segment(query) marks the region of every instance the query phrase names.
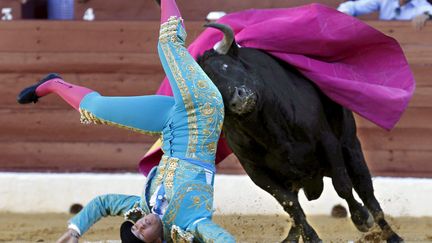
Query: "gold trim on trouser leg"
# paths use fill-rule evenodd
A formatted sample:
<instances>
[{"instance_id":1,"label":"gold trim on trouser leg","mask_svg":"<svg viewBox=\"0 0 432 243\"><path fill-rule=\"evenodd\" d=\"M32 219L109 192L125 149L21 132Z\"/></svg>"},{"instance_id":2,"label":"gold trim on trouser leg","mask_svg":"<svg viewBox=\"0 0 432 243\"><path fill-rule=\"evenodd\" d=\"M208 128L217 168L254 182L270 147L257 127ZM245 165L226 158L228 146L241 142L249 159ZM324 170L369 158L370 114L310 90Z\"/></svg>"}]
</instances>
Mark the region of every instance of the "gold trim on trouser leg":
<instances>
[{"instance_id":1,"label":"gold trim on trouser leg","mask_svg":"<svg viewBox=\"0 0 432 243\"><path fill-rule=\"evenodd\" d=\"M101 124L108 125L125 129L144 134L151 135L159 135L162 133L160 132L156 132L144 130L136 128L113 122L99 118L91 112L81 108L79 110L81 116L80 119L81 123L86 124Z\"/></svg>"},{"instance_id":2,"label":"gold trim on trouser leg","mask_svg":"<svg viewBox=\"0 0 432 243\"><path fill-rule=\"evenodd\" d=\"M166 72L171 75L175 82L176 87L179 90L173 93L181 96L188 118L188 142L187 146L186 157L210 163L214 163L214 159L210 159L216 152L217 142L222 128L224 113L224 108L221 95L216 87L209 78L190 55L184 45L183 35L185 35L184 29L181 25L181 19L172 16L167 22L161 25L160 38L160 42L161 58L165 58L166 68Z\"/></svg>"},{"instance_id":3,"label":"gold trim on trouser leg","mask_svg":"<svg viewBox=\"0 0 432 243\"><path fill-rule=\"evenodd\" d=\"M178 30L183 28L179 27L181 19L177 17L170 17L167 22L163 23L161 27L159 39L159 43L168 67L166 67L172 75L177 86L181 94L184 105L187 113L188 121L188 128L189 136L186 157L195 159L199 159L196 155L196 150L198 142L198 127L196 113L196 108L193 102L191 94L192 92L186 83L191 81L184 78L179 67L180 64L176 61L175 55L171 49L174 48L176 53L178 53L180 57L185 57L187 51L184 45L184 41L177 36ZM186 33L179 33L182 34Z\"/></svg>"}]
</instances>

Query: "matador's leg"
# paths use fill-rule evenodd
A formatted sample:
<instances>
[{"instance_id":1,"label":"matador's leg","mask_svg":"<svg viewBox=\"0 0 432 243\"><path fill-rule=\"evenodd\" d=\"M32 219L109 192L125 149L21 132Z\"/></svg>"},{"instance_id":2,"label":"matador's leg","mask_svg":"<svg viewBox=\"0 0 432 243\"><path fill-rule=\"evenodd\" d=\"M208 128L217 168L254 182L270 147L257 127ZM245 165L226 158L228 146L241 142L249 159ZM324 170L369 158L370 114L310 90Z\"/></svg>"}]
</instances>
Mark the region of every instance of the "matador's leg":
<instances>
[{"instance_id":1,"label":"matador's leg","mask_svg":"<svg viewBox=\"0 0 432 243\"><path fill-rule=\"evenodd\" d=\"M173 119L179 124L183 124L187 121L188 140L187 141L187 151L183 158L187 158L214 163L215 152L223 121L224 111L222 96L216 87L207 75L188 52L185 46L186 33L179 13L174 0L161 0L162 14L162 21L158 46L158 51L162 65L172 88L175 104Z\"/></svg>"},{"instance_id":2,"label":"matador's leg","mask_svg":"<svg viewBox=\"0 0 432 243\"><path fill-rule=\"evenodd\" d=\"M158 50L163 67L171 85L176 102L182 103L190 98L197 97L193 94L198 90L199 87L207 87L218 93L217 89L209 78L186 49L185 44L186 34L181 17L174 0L161 0L161 6L162 16L161 23L162 21L158 46ZM195 97L186 97L192 95Z\"/></svg>"},{"instance_id":3,"label":"matador's leg","mask_svg":"<svg viewBox=\"0 0 432 243\"><path fill-rule=\"evenodd\" d=\"M17 99L19 103L24 104L33 102L36 103L40 97L46 96L51 93L56 93L75 109L79 111L79 105L83 97L89 93L93 92L93 90L80 86L71 84L64 81L59 75L55 74L49 74L39 82L22 90Z\"/></svg>"},{"instance_id":4,"label":"matador's leg","mask_svg":"<svg viewBox=\"0 0 432 243\"><path fill-rule=\"evenodd\" d=\"M174 105L174 101L172 97L154 95L146 96L124 97L106 97L88 88L72 84L65 81L56 74L50 74L35 85L26 88L18 95L18 102L23 104L35 102L40 98L51 93L57 94L75 109L79 111L83 122L90 122L98 124L106 124L128 129L143 133L159 134L162 129L170 111Z\"/></svg>"}]
</instances>

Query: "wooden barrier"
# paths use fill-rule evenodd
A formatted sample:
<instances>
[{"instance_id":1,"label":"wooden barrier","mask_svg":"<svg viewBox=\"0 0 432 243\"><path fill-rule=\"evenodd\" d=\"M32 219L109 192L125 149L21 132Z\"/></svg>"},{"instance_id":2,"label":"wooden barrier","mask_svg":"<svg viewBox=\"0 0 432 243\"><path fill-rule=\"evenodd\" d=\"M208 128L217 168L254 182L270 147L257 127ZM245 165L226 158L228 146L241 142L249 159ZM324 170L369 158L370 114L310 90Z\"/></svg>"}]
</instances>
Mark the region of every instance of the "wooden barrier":
<instances>
[{"instance_id":1,"label":"wooden barrier","mask_svg":"<svg viewBox=\"0 0 432 243\"><path fill-rule=\"evenodd\" d=\"M0 104L0 171L136 171L136 163L156 138L112 127L91 125L90 129L79 123L79 115L57 96L44 97L37 105L24 106L16 104L16 96L23 87L33 83L48 72L60 72L67 81L87 86L98 91L104 95L133 95L154 94L164 75L156 53L156 35L159 25L158 21L107 21L99 22L20 21L16 22L0 22L0 96L3 100ZM388 22L368 21L370 25L395 38L400 42L414 73L417 83L417 89L409 107L395 129L391 132L387 132L368 121L356 116L359 136L373 175L432 177L432 124L432 41L432 28L428 27L421 31L415 31L408 22ZM230 157L219 165L219 173L244 173L234 155ZM202 30L202 21L188 21L188 41L193 40Z\"/></svg>"},{"instance_id":2,"label":"wooden barrier","mask_svg":"<svg viewBox=\"0 0 432 243\"><path fill-rule=\"evenodd\" d=\"M278 0L244 0L240 1L220 0L206 0L205 2L201 0L178 0L177 2L186 20L200 21L204 20L208 13L212 11L224 11L228 13L241 10L255 8L281 8L294 7L314 3L320 3L335 8L344 0L298 0L294 1ZM92 1L75 0L75 20L82 20L86 10L92 8L95 16L95 20L112 20L116 21L131 20L159 20L160 16L160 10L155 1L129 0L125 1L111 0L90 0ZM26 4L22 5L24 1L20 0L0 0L0 9L4 7L12 8L13 19L47 19L47 4L46 0L26 0ZM376 13L360 17L363 19L377 19L378 14Z\"/></svg>"},{"instance_id":3,"label":"wooden barrier","mask_svg":"<svg viewBox=\"0 0 432 243\"><path fill-rule=\"evenodd\" d=\"M244 0L240 1L218 0L178 0L177 2L182 12L185 19L203 21L207 14L212 11L221 11L230 12L253 8L280 8L293 7L318 2L333 7L337 7L344 0L298 0L294 1L278 0ZM96 20L159 20L160 16L160 9L155 1L129 0L125 1L111 0L95 0L87 1L75 0L75 20L82 20L85 12L89 8L93 8ZM47 10L42 8L47 5L46 1L40 0L28 0L24 8L28 13L29 16L22 16L23 7L22 0L0 0L0 9L4 7L12 8L12 12L14 19L28 18L39 18L46 17L40 12L46 13ZM41 16L32 16L37 14Z\"/></svg>"},{"instance_id":4,"label":"wooden barrier","mask_svg":"<svg viewBox=\"0 0 432 243\"><path fill-rule=\"evenodd\" d=\"M188 20L197 20L202 21L210 11L221 11L230 12L253 8L282 8L293 7L318 2L333 7L337 7L344 0L298 0L294 1L278 0L243 0L239 1L225 0L177 0L177 2L184 18ZM139 19L144 20L159 20L160 16L160 11L155 1L130 0L126 1L110 0L92 0L90 1L81 1L76 4L75 14L77 19L81 18L87 8L94 8L95 10L96 19L101 20L135 20Z\"/></svg>"}]
</instances>

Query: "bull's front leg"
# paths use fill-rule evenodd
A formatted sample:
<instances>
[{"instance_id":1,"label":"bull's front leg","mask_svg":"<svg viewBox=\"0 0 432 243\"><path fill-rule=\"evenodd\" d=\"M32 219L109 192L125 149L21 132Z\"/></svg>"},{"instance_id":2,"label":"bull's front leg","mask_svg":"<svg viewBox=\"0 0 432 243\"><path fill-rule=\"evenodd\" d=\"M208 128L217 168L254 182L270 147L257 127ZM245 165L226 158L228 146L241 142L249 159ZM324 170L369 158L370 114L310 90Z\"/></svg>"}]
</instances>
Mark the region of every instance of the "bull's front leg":
<instances>
[{"instance_id":1,"label":"bull's front leg","mask_svg":"<svg viewBox=\"0 0 432 243\"><path fill-rule=\"evenodd\" d=\"M309 224L298 200L298 190L287 190L272 179L274 178L268 173L266 168L260 168L248 163L242 163L245 170L255 184L269 193L276 199L293 220L293 224L287 237L282 242L298 242L301 235L304 242L322 242L322 241L314 230Z\"/></svg>"}]
</instances>

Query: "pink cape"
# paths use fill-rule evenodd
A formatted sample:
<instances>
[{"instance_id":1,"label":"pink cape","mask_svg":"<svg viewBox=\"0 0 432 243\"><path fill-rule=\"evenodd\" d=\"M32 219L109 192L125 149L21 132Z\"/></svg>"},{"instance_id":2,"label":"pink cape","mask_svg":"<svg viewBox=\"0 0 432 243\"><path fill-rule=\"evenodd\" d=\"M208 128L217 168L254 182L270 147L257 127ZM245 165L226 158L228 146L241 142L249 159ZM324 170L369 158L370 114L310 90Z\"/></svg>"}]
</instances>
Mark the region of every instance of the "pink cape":
<instances>
[{"instance_id":1,"label":"pink cape","mask_svg":"<svg viewBox=\"0 0 432 243\"><path fill-rule=\"evenodd\" d=\"M396 40L383 34L357 19L320 4L311 4L305 6L283 9L248 10L229 14L221 18L218 22L231 26L234 30L237 43L243 47L260 49L294 66L304 75L313 81L331 99L387 130L392 129L400 118L413 94L415 87L415 82L411 71L401 48ZM191 55L195 58L211 48L222 39L222 32L208 27L188 48ZM155 161L153 157L144 156L140 164L140 169L145 175L149 166L157 164L160 158ZM221 141L218 148L218 163L231 153L225 142ZM165 77L157 93L164 95L173 95L169 83Z\"/></svg>"}]
</instances>

